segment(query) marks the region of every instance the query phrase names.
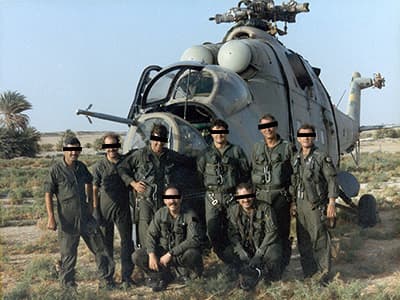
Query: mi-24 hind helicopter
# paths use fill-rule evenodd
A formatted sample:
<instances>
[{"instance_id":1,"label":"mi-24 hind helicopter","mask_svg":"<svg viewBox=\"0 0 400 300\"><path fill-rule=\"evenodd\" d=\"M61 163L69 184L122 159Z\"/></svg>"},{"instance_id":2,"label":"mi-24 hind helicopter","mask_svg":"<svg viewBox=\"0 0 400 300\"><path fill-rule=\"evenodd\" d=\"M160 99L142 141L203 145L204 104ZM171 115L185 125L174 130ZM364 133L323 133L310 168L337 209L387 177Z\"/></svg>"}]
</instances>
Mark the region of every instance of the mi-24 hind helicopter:
<instances>
[{"instance_id":1,"label":"mi-24 hind helicopter","mask_svg":"<svg viewBox=\"0 0 400 300\"><path fill-rule=\"evenodd\" d=\"M230 22L236 23L226 34L220 43L206 43L188 48L181 56L181 61L163 68L154 65L146 68L141 75L133 102L126 118L122 118L86 110L78 110L78 114L129 124L129 128L123 146L124 152L144 146L148 140L152 125L157 122L166 125L170 132L168 147L182 153L195 156L206 147L209 139L208 129L212 120L216 118L224 119L229 124L230 132L229 138L232 143L241 145L249 157L253 144L262 138L257 128L258 121L261 115L268 112L274 115L279 123L279 133L283 138L295 143L296 131L302 123L310 123L316 126L316 144L330 155L338 167L341 154L351 153L357 162L359 158L359 133L364 129L375 129L382 126L360 127L360 93L362 89L370 87L383 88L385 80L378 72L373 78L365 78L355 71L352 78L347 113L343 113L332 104L330 97L319 77L320 69L314 67L299 54L287 48L278 40L277 35L286 34L286 23L294 23L297 14L310 11L308 3L298 3L294 0L276 6L272 0L243 0L223 14L218 14L209 19L217 23ZM362 196L357 207L350 199L359 193L359 182L348 172L339 172L338 179L341 190L341 198L349 205L341 206L357 213L363 226L374 225L376 216L376 202L373 196L367 195ZM279 29L275 23L280 21L285 23L284 30Z\"/></svg>"}]
</instances>

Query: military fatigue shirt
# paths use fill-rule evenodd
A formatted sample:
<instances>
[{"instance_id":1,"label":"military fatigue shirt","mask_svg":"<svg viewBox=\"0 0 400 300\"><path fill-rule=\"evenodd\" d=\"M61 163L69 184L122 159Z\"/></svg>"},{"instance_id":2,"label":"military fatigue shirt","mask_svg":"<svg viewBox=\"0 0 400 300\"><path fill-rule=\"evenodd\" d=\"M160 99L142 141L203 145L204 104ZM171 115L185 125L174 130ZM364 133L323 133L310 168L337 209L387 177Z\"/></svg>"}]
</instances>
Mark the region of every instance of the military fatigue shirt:
<instances>
[{"instance_id":1,"label":"military fatigue shirt","mask_svg":"<svg viewBox=\"0 0 400 300\"><path fill-rule=\"evenodd\" d=\"M154 217L149 226L146 244L147 253L158 253L167 251L174 256L180 255L190 248L200 248L200 239L201 233L198 219L194 212L192 211L181 208L181 212L175 219L171 216L167 207L162 207L155 213Z\"/></svg>"},{"instance_id":2,"label":"military fatigue shirt","mask_svg":"<svg viewBox=\"0 0 400 300\"><path fill-rule=\"evenodd\" d=\"M85 164L79 161L75 162L72 168L67 166L63 159L55 162L50 168L49 174L45 182L45 192L55 194L57 199L57 208L61 230L71 233L78 233L80 229L80 222L85 222L89 215L89 205L86 198L85 184L91 184L93 179Z\"/></svg>"},{"instance_id":3,"label":"military fatigue shirt","mask_svg":"<svg viewBox=\"0 0 400 300\"><path fill-rule=\"evenodd\" d=\"M244 250L252 257L256 254L261 256L265 255L267 250L270 245L280 242L278 234L278 229L276 223L276 218L273 211L269 205L260 201L256 201L254 204L254 209L250 215L247 214L238 203L230 207L228 210L227 216L229 221L228 230L228 237L234 248L235 252L240 252L240 248Z\"/></svg>"},{"instance_id":4,"label":"military fatigue shirt","mask_svg":"<svg viewBox=\"0 0 400 300\"><path fill-rule=\"evenodd\" d=\"M304 199L310 201L313 205L326 204L329 198L337 198L339 189L336 180L336 171L331 158L326 153L322 152L316 147L314 146L307 157L303 157L301 150L298 152L293 162L293 168L294 172L293 177L294 196L299 200Z\"/></svg>"},{"instance_id":5,"label":"military fatigue shirt","mask_svg":"<svg viewBox=\"0 0 400 300\"><path fill-rule=\"evenodd\" d=\"M246 156L243 150L238 146L228 143L221 153L215 146L214 144L210 145L197 160L197 168L198 172L202 178L204 186L209 190L233 191L236 186L240 183L250 181L250 167Z\"/></svg>"},{"instance_id":6,"label":"military fatigue shirt","mask_svg":"<svg viewBox=\"0 0 400 300\"><path fill-rule=\"evenodd\" d=\"M100 200L103 213L108 211L117 205L124 207L128 207L129 203L129 191L127 187L119 175L117 171L117 165L122 161L123 157L120 157L116 163L114 163L108 160L106 156L99 161L95 165L93 169L93 184L100 188Z\"/></svg>"},{"instance_id":7,"label":"military fatigue shirt","mask_svg":"<svg viewBox=\"0 0 400 300\"><path fill-rule=\"evenodd\" d=\"M161 198L164 188L171 183L178 184L180 180L179 175L179 167L193 167L193 160L172 150L165 148L160 156L156 155L151 149L149 145L129 154L118 166L118 171L122 179L127 187L133 181L142 181L149 185L148 186L145 197L148 198L152 198L153 193L156 191L157 201L162 203Z\"/></svg>"},{"instance_id":8,"label":"military fatigue shirt","mask_svg":"<svg viewBox=\"0 0 400 300\"><path fill-rule=\"evenodd\" d=\"M255 185L257 189L275 189L288 188L290 184L290 179L292 172L292 168L291 163L293 155L293 145L290 143L279 138L277 145L271 148L267 146L264 140L255 144L252 153L252 181Z\"/></svg>"}]
</instances>

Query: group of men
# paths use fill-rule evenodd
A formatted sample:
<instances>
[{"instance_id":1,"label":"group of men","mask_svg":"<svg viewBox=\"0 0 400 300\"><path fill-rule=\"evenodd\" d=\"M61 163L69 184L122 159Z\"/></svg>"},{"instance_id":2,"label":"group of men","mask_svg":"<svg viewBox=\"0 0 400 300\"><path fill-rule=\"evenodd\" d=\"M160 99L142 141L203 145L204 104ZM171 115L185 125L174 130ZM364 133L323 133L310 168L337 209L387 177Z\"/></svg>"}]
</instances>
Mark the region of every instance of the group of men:
<instances>
[{"instance_id":1,"label":"group of men","mask_svg":"<svg viewBox=\"0 0 400 300\"><path fill-rule=\"evenodd\" d=\"M335 199L338 195L335 169L331 159L314 145L315 129L312 125L304 124L297 130L297 139L301 148L296 153L292 144L281 139L277 132L278 122L271 114L260 117L258 128L264 139L254 145L250 163L241 147L228 142L229 127L225 121L218 119L212 122L210 133L213 140L210 146L196 158L187 157L165 147L169 137L167 128L160 124L154 124L147 146L122 156L117 150L121 147L118 135L108 134L104 136L103 144L106 154L94 167L92 176L85 165L77 159L82 149L78 138L65 139L64 158L52 165L45 186L45 195L49 229L58 230L61 255L60 282L63 287L75 287L75 268L80 235L95 256L102 288L115 288L113 255L114 225L118 228L121 239L121 284L128 287L134 284L131 277L135 264L148 275L148 284L155 291L161 291L173 280L178 278L183 281L202 276L203 270L203 246L209 244L215 253L226 265L225 272L231 275L238 274L240 287L246 290L253 288L261 278L268 280L279 280L290 259L291 254L290 225L292 216L296 217L297 237L304 277L318 276L323 282L328 279L330 268L330 239L325 220L335 219ZM205 191L203 206L185 203L185 187L181 185L184 168L197 173ZM137 244L141 246L136 251L132 239L132 219L137 224L138 233ZM55 220L52 195L57 197L58 227Z\"/></svg>"}]
</instances>

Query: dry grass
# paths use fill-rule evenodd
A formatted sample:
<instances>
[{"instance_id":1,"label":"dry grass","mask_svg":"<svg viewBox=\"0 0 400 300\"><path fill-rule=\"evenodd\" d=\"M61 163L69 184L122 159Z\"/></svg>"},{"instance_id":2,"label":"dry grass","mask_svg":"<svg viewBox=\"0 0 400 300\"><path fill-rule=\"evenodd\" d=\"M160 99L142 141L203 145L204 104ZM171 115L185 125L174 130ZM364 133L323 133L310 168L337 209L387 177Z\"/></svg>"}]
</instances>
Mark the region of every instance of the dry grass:
<instances>
[{"instance_id":1,"label":"dry grass","mask_svg":"<svg viewBox=\"0 0 400 300\"><path fill-rule=\"evenodd\" d=\"M59 258L59 253L56 233L45 230L46 219L42 215L26 212L5 210L5 206L0 205L1 220L6 216L9 220L20 217L39 220L39 226L9 227L0 228L0 278L2 282L0 289L0 295L6 299L199 299L368 299L400 299L400 267L398 263L400 259L400 198L398 186L400 181L400 153L393 153L389 155L378 153L364 153L362 159L362 163L358 169L349 161L345 160L342 166L354 172L366 182L362 187L362 193L371 193L376 194L382 222L375 227L362 230L349 220L353 218L341 212L336 229L332 231L334 248L333 271L336 276L328 287L322 287L313 280L302 281L299 259L295 248L291 263L282 281L270 285L260 282L255 291L245 292L237 288L236 283L221 275L222 265L213 253L205 259L206 269L204 278L196 280L185 286L173 284L166 291L156 294L152 293L150 289L142 285L126 291L118 290L109 292L97 290L96 269L94 258L82 240L80 244L77 268L78 294L63 291L59 289L54 265ZM14 180L5 183L5 173L0 173L0 195L2 189L21 188L32 191L35 202L28 202L24 198L22 207L36 206L44 208L42 193L38 188L41 184L52 158L34 160L0 161L0 172L13 172ZM119 246L116 240L116 278L120 281ZM92 165L99 157L83 156L83 160ZM136 270L133 277L143 284L142 275ZM33 169L35 173L28 173Z\"/></svg>"}]
</instances>

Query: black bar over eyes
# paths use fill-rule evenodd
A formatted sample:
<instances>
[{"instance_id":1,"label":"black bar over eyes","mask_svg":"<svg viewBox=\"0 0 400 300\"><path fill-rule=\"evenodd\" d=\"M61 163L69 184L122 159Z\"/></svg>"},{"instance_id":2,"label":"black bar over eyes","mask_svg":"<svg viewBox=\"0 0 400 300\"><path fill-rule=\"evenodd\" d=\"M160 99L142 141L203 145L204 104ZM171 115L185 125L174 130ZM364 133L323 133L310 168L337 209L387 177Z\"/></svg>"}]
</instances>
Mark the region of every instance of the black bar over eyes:
<instances>
[{"instance_id":1,"label":"black bar over eyes","mask_svg":"<svg viewBox=\"0 0 400 300\"><path fill-rule=\"evenodd\" d=\"M181 197L181 195L163 195L162 198L165 199L180 199Z\"/></svg>"},{"instance_id":2,"label":"black bar over eyes","mask_svg":"<svg viewBox=\"0 0 400 300\"><path fill-rule=\"evenodd\" d=\"M212 130L211 128L210 133L213 134L229 134L229 130Z\"/></svg>"},{"instance_id":3,"label":"black bar over eyes","mask_svg":"<svg viewBox=\"0 0 400 300\"><path fill-rule=\"evenodd\" d=\"M235 200L245 199L250 198L254 198L257 196L253 193L249 194L241 195L236 195L234 196Z\"/></svg>"},{"instance_id":4,"label":"black bar over eyes","mask_svg":"<svg viewBox=\"0 0 400 300\"><path fill-rule=\"evenodd\" d=\"M116 149L114 148L120 148L121 146L121 144L119 143L116 143L112 144L102 144L102 149L112 148Z\"/></svg>"},{"instance_id":5,"label":"black bar over eyes","mask_svg":"<svg viewBox=\"0 0 400 300\"><path fill-rule=\"evenodd\" d=\"M168 142L168 138L154 135L151 135L150 138L151 141L157 141L161 142L166 143Z\"/></svg>"},{"instance_id":6,"label":"black bar over eyes","mask_svg":"<svg viewBox=\"0 0 400 300\"><path fill-rule=\"evenodd\" d=\"M64 151L82 151L82 147L65 147L64 145L63 150Z\"/></svg>"},{"instance_id":7,"label":"black bar over eyes","mask_svg":"<svg viewBox=\"0 0 400 300\"><path fill-rule=\"evenodd\" d=\"M258 129L263 129L267 128L276 127L278 126L278 122L277 121L273 121L273 122L261 124L258 124Z\"/></svg>"},{"instance_id":8,"label":"black bar over eyes","mask_svg":"<svg viewBox=\"0 0 400 300\"><path fill-rule=\"evenodd\" d=\"M316 133L312 132L310 133L297 133L297 137L316 137Z\"/></svg>"}]
</instances>

